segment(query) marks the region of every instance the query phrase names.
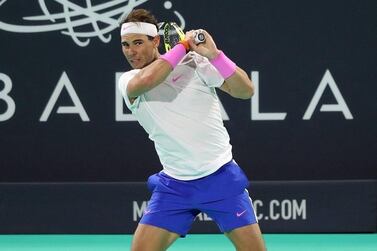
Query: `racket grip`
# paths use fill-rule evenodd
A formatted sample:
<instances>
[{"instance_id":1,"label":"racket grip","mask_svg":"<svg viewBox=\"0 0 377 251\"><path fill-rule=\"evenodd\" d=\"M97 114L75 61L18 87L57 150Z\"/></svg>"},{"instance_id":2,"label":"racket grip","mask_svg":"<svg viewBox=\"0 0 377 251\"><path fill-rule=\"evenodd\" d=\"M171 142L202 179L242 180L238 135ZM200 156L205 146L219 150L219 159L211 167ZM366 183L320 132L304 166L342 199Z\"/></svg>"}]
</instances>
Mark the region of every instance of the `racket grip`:
<instances>
[{"instance_id":1,"label":"racket grip","mask_svg":"<svg viewBox=\"0 0 377 251\"><path fill-rule=\"evenodd\" d=\"M216 68L224 79L226 79L230 77L236 70L236 64L226 56L223 52L224 51L220 51L219 55L217 55L214 59L210 60L211 64Z\"/></svg>"},{"instance_id":2,"label":"racket grip","mask_svg":"<svg viewBox=\"0 0 377 251\"><path fill-rule=\"evenodd\" d=\"M196 45L201 44L199 43L204 43L206 40L204 33L200 31L195 31L194 36L194 41Z\"/></svg>"},{"instance_id":3,"label":"racket grip","mask_svg":"<svg viewBox=\"0 0 377 251\"><path fill-rule=\"evenodd\" d=\"M162 59L170 64L173 69L177 66L177 65L182 59L186 54L186 49L184 45L180 43L175 46L169 51L160 57L160 59Z\"/></svg>"}]
</instances>

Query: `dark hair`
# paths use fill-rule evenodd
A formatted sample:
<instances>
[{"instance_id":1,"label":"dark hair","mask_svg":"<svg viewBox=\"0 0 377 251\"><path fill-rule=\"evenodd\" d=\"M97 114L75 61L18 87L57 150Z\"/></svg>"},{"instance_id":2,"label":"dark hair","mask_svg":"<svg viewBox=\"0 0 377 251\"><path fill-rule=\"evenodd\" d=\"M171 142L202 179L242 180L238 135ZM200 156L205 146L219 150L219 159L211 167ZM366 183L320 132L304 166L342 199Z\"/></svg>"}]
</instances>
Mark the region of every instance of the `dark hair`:
<instances>
[{"instance_id":1,"label":"dark hair","mask_svg":"<svg viewBox=\"0 0 377 251\"><path fill-rule=\"evenodd\" d=\"M123 23L132 22L144 22L154 24L158 30L158 22L157 20L151 12L145 9L133 9L128 15L124 15L121 19L120 23L120 27Z\"/></svg>"}]
</instances>

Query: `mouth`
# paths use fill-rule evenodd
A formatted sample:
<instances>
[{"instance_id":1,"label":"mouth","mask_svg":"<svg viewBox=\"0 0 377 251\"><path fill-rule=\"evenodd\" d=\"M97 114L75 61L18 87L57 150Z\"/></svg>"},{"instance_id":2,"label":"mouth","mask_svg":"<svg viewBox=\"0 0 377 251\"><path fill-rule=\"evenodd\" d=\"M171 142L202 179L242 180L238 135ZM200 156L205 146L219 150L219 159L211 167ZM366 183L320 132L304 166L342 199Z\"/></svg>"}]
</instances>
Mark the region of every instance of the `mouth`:
<instances>
[{"instance_id":1,"label":"mouth","mask_svg":"<svg viewBox=\"0 0 377 251\"><path fill-rule=\"evenodd\" d=\"M133 64L140 62L140 59L131 58L127 60L129 61L129 62Z\"/></svg>"},{"instance_id":2,"label":"mouth","mask_svg":"<svg viewBox=\"0 0 377 251\"><path fill-rule=\"evenodd\" d=\"M133 58L126 57L126 58L128 62L132 67L136 69L137 68L142 68L140 67L144 66L143 60L140 58L135 58L131 57Z\"/></svg>"}]
</instances>

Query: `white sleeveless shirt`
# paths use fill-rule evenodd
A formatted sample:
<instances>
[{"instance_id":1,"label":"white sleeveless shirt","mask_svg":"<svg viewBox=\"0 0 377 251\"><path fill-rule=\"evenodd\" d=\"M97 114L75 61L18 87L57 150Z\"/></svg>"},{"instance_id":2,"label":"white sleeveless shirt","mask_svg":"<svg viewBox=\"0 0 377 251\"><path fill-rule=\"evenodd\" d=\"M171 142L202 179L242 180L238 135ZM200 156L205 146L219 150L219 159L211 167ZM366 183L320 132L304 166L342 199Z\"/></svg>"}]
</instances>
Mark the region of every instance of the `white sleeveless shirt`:
<instances>
[{"instance_id":1,"label":"white sleeveless shirt","mask_svg":"<svg viewBox=\"0 0 377 251\"><path fill-rule=\"evenodd\" d=\"M214 88L223 85L224 80L218 72L210 63L207 58L201 56L193 52L189 52L161 84L137 97L131 105L126 91L128 83L141 69L137 69L126 72L120 77L118 86L127 106L143 128L149 134L149 138L153 141L164 171L167 175L180 180L191 180L200 178L211 174L232 159L232 148L227 130L224 126L221 114L219 99Z\"/></svg>"}]
</instances>

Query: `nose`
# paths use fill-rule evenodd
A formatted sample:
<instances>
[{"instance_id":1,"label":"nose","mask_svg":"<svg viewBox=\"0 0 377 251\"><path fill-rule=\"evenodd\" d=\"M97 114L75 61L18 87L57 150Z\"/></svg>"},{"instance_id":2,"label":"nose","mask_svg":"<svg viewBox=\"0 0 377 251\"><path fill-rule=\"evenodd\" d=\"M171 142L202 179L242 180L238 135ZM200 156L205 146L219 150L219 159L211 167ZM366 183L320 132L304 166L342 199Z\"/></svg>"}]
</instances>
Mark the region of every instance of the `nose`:
<instances>
[{"instance_id":1,"label":"nose","mask_svg":"<svg viewBox=\"0 0 377 251\"><path fill-rule=\"evenodd\" d=\"M136 52L133 48L129 47L127 48L125 48L124 51L127 56L133 56L137 53Z\"/></svg>"}]
</instances>

